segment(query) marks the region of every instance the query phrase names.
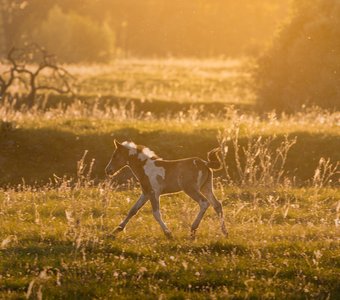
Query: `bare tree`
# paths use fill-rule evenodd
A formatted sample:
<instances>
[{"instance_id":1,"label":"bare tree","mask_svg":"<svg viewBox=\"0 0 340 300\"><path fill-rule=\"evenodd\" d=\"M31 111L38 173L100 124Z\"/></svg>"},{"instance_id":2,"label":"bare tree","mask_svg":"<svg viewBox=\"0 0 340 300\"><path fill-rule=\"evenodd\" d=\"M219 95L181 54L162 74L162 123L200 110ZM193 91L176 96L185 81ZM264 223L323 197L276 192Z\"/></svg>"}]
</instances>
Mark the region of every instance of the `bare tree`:
<instances>
[{"instance_id":1,"label":"bare tree","mask_svg":"<svg viewBox=\"0 0 340 300\"><path fill-rule=\"evenodd\" d=\"M4 73L9 73L8 78L6 78L5 74L0 74L0 96L1 98L5 96L7 90L11 85L13 82L15 77L14 74L14 69L12 68L10 68L10 70Z\"/></svg>"},{"instance_id":2,"label":"bare tree","mask_svg":"<svg viewBox=\"0 0 340 300\"><path fill-rule=\"evenodd\" d=\"M9 64L9 70L0 75L0 97L5 98L9 88L15 83L22 84L26 92L24 95L24 102L29 106L33 105L37 97L39 91L53 91L59 94L73 94L72 84L74 77L65 69L59 65L57 63L54 55L49 54L45 49L36 44L32 44L21 48L17 48L13 47L9 52L7 56L7 61Z\"/></svg>"}]
</instances>

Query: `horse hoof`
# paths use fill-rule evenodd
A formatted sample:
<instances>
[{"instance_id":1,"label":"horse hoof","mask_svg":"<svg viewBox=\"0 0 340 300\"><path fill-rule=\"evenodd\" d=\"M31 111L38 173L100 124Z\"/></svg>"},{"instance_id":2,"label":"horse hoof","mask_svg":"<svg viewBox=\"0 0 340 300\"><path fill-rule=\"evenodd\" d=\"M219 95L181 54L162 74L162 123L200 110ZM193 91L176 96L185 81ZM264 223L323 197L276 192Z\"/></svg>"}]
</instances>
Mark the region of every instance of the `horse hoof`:
<instances>
[{"instance_id":1,"label":"horse hoof","mask_svg":"<svg viewBox=\"0 0 340 300\"><path fill-rule=\"evenodd\" d=\"M165 232L165 236L168 238L166 239L173 240L174 238L171 232Z\"/></svg>"},{"instance_id":2,"label":"horse hoof","mask_svg":"<svg viewBox=\"0 0 340 300\"><path fill-rule=\"evenodd\" d=\"M193 231L192 230L190 234L190 238L192 241L196 240L196 231L194 230Z\"/></svg>"},{"instance_id":3,"label":"horse hoof","mask_svg":"<svg viewBox=\"0 0 340 300\"><path fill-rule=\"evenodd\" d=\"M105 232L107 233L103 233L102 237L106 239L107 240L114 240L116 239L116 235L115 235L111 232Z\"/></svg>"},{"instance_id":4,"label":"horse hoof","mask_svg":"<svg viewBox=\"0 0 340 300\"><path fill-rule=\"evenodd\" d=\"M122 231L123 231L124 228L120 226L116 227L112 232L113 236L114 235Z\"/></svg>"}]
</instances>

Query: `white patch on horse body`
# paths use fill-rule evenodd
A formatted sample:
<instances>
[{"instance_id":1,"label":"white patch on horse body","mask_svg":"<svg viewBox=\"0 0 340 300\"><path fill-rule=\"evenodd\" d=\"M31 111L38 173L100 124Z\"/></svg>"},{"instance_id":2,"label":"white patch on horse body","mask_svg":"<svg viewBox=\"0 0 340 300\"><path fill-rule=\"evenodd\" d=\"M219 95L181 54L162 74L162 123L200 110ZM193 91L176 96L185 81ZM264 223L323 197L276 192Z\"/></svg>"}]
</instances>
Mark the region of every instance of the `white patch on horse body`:
<instances>
[{"instance_id":1,"label":"white patch on horse body","mask_svg":"<svg viewBox=\"0 0 340 300\"><path fill-rule=\"evenodd\" d=\"M138 155L138 158L142 161L144 161L148 159L156 156L154 152L148 148L145 147Z\"/></svg>"},{"instance_id":2,"label":"white patch on horse body","mask_svg":"<svg viewBox=\"0 0 340 300\"><path fill-rule=\"evenodd\" d=\"M135 143L131 142L124 141L122 144L123 146L129 150L129 155L133 155L137 154L137 145Z\"/></svg>"},{"instance_id":3,"label":"white patch on horse body","mask_svg":"<svg viewBox=\"0 0 340 300\"><path fill-rule=\"evenodd\" d=\"M165 170L163 167L159 167L155 165L155 160L147 159L143 167L144 170L146 175L149 179L151 186L154 191L159 191L160 187L160 185L157 179L157 176L160 176L163 180L165 177Z\"/></svg>"},{"instance_id":4,"label":"white patch on horse body","mask_svg":"<svg viewBox=\"0 0 340 300\"><path fill-rule=\"evenodd\" d=\"M199 188L201 185L201 184L203 173L200 169L198 173L197 184Z\"/></svg>"}]
</instances>

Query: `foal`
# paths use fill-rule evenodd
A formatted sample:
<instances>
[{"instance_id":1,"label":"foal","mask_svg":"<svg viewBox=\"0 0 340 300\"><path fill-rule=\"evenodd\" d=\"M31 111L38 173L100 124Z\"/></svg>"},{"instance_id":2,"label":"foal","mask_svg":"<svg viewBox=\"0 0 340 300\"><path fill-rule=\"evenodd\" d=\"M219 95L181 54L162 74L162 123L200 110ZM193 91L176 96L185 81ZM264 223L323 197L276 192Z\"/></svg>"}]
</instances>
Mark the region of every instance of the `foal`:
<instances>
[{"instance_id":1,"label":"foal","mask_svg":"<svg viewBox=\"0 0 340 300\"><path fill-rule=\"evenodd\" d=\"M122 143L115 141L114 142L116 148L105 170L107 175L113 175L126 166L130 168L139 181L142 189L142 193L138 200L131 208L126 217L114 231L116 233L123 230L129 221L149 199L150 200L154 217L160 225L164 233L170 239L172 236L171 232L162 219L160 211L160 201L159 199L161 195L183 191L199 204L200 210L191 227L191 236L194 237L203 216L210 205L212 205L220 219L222 233L227 237L227 231L225 227L221 202L217 200L213 192L213 176L212 169L216 169L220 167L220 162L217 152L220 150L216 149L209 152L207 156L208 160L206 161L196 157L176 160L164 160L156 156L155 153L148 148L126 141Z\"/></svg>"}]
</instances>

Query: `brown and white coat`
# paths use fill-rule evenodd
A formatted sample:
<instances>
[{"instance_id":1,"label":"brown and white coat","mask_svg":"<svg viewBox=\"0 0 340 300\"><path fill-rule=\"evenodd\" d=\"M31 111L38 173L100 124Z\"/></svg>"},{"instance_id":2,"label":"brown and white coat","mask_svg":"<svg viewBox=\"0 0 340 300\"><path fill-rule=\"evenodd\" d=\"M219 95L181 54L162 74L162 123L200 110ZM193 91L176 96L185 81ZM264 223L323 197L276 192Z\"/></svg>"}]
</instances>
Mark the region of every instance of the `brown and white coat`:
<instances>
[{"instance_id":1,"label":"brown and white coat","mask_svg":"<svg viewBox=\"0 0 340 300\"><path fill-rule=\"evenodd\" d=\"M225 227L222 207L221 202L217 200L213 192L213 174L212 169L216 169L220 167L220 161L218 155L218 149L214 149L208 153L208 161L196 157L174 160L164 160L155 155L155 153L148 148L126 141L122 143L114 141L116 148L105 170L107 175L113 175L126 166L130 168L140 183L142 190L142 194L130 210L126 217L114 231L116 233L123 230L129 221L149 199L151 203L153 214L166 236L171 237L171 232L162 219L160 211L160 196L166 194L175 193L183 191L199 204L200 210L191 227L191 235L194 236L204 214L209 206L212 205L216 212L220 220L222 233L227 236L227 231Z\"/></svg>"}]
</instances>

